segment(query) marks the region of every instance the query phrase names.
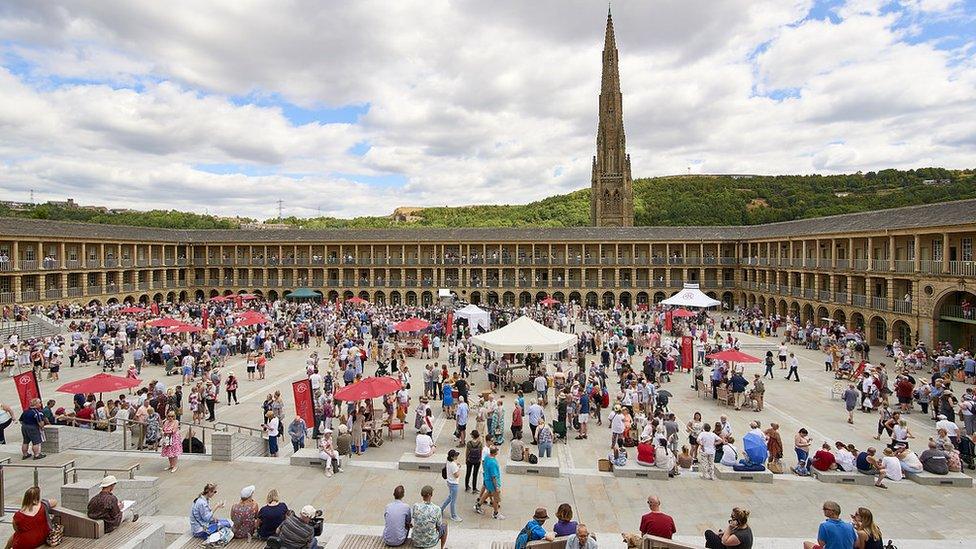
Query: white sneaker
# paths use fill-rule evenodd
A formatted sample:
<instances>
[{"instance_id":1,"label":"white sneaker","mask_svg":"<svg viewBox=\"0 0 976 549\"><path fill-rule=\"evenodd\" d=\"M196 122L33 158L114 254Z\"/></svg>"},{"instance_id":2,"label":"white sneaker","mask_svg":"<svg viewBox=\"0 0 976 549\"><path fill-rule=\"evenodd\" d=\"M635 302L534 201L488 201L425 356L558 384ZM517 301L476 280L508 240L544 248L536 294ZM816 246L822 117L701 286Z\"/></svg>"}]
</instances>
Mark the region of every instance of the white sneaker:
<instances>
[{"instance_id":1,"label":"white sneaker","mask_svg":"<svg viewBox=\"0 0 976 549\"><path fill-rule=\"evenodd\" d=\"M451 520L455 522L463 522L463 519L460 517L451 517Z\"/></svg>"},{"instance_id":2,"label":"white sneaker","mask_svg":"<svg viewBox=\"0 0 976 549\"><path fill-rule=\"evenodd\" d=\"M499 513L493 515L493 519L500 520L504 520L506 517L503 515Z\"/></svg>"}]
</instances>

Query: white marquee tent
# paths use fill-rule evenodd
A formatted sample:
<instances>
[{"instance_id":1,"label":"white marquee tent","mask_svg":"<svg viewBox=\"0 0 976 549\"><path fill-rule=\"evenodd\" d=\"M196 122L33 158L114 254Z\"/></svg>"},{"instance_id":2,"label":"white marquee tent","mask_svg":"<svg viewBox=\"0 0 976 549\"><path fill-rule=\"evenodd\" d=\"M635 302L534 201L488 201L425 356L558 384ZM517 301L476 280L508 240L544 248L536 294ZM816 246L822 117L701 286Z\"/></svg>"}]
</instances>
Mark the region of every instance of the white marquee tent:
<instances>
[{"instance_id":1,"label":"white marquee tent","mask_svg":"<svg viewBox=\"0 0 976 549\"><path fill-rule=\"evenodd\" d=\"M490 327L490 317L489 313L473 304L470 304L454 312L455 317L467 319L469 327L474 334L479 331L488 331Z\"/></svg>"},{"instance_id":2,"label":"white marquee tent","mask_svg":"<svg viewBox=\"0 0 976 549\"><path fill-rule=\"evenodd\" d=\"M700 291L698 284L689 284L685 283L682 290L681 290L669 298L660 302L665 305L685 307L702 308L706 308L721 305L720 301L710 298L704 293Z\"/></svg>"},{"instance_id":3,"label":"white marquee tent","mask_svg":"<svg viewBox=\"0 0 976 549\"><path fill-rule=\"evenodd\" d=\"M526 316L522 316L506 326L472 338L472 343L477 346L501 353L555 353L565 350L577 342L577 335L553 330L537 322Z\"/></svg>"}]
</instances>

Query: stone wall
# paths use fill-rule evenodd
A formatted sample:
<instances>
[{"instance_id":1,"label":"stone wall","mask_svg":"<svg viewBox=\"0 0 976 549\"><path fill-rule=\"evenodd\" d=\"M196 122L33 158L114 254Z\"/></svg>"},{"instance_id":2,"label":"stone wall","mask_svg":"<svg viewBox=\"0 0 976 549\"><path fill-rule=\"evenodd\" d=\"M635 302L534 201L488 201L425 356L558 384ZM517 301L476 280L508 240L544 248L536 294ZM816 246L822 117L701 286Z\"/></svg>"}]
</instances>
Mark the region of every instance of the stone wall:
<instances>
[{"instance_id":1,"label":"stone wall","mask_svg":"<svg viewBox=\"0 0 976 549\"><path fill-rule=\"evenodd\" d=\"M120 500L131 500L135 501L133 509L135 513L148 516L158 513L158 491L160 483L158 477L137 476L133 479L120 478L113 493ZM89 500L97 494L100 490L101 477L80 479L76 482L67 484L61 487L61 505L66 508L80 512L86 513Z\"/></svg>"},{"instance_id":2,"label":"stone wall","mask_svg":"<svg viewBox=\"0 0 976 549\"><path fill-rule=\"evenodd\" d=\"M211 441L211 453L213 461L231 461L242 456L268 456L267 440L261 437L253 436L241 433L214 432Z\"/></svg>"},{"instance_id":3,"label":"stone wall","mask_svg":"<svg viewBox=\"0 0 976 549\"><path fill-rule=\"evenodd\" d=\"M83 428L59 425L49 425L44 428L45 441L42 445L42 451L46 454L53 454L67 451L71 449L123 450L124 441L122 431L108 432Z\"/></svg>"}]
</instances>

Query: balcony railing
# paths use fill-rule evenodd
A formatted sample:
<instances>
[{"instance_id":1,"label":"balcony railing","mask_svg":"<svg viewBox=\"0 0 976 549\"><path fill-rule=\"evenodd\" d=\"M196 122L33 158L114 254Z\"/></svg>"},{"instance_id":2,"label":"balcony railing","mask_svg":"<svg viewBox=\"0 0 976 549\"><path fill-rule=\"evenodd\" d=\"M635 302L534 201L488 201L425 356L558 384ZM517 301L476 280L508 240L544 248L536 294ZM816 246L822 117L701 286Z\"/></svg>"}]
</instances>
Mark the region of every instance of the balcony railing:
<instances>
[{"instance_id":1,"label":"balcony railing","mask_svg":"<svg viewBox=\"0 0 976 549\"><path fill-rule=\"evenodd\" d=\"M119 263L117 259L113 258L106 258L104 262L105 269L106 268L115 268L119 266Z\"/></svg>"},{"instance_id":2,"label":"balcony railing","mask_svg":"<svg viewBox=\"0 0 976 549\"><path fill-rule=\"evenodd\" d=\"M21 293L21 302L31 302L39 300L39 292L36 290L22 290Z\"/></svg>"},{"instance_id":3,"label":"balcony railing","mask_svg":"<svg viewBox=\"0 0 976 549\"><path fill-rule=\"evenodd\" d=\"M831 296L829 291L820 290L818 293L818 297L820 301L824 302L828 302L831 301Z\"/></svg>"},{"instance_id":4,"label":"balcony railing","mask_svg":"<svg viewBox=\"0 0 976 549\"><path fill-rule=\"evenodd\" d=\"M814 299L815 297L815 290L811 288L805 288L803 291L803 296L807 299Z\"/></svg>"},{"instance_id":5,"label":"balcony railing","mask_svg":"<svg viewBox=\"0 0 976 549\"><path fill-rule=\"evenodd\" d=\"M0 292L0 303L7 304L14 303L16 300L14 292L6 291L2 291L4 292Z\"/></svg>"},{"instance_id":6,"label":"balcony railing","mask_svg":"<svg viewBox=\"0 0 976 549\"><path fill-rule=\"evenodd\" d=\"M836 268L840 270L846 270L850 268L850 260L846 259L837 259L836 262Z\"/></svg>"},{"instance_id":7,"label":"balcony railing","mask_svg":"<svg viewBox=\"0 0 976 549\"><path fill-rule=\"evenodd\" d=\"M851 270L862 271L867 270L868 266L868 259L852 259L851 262Z\"/></svg>"},{"instance_id":8,"label":"balcony railing","mask_svg":"<svg viewBox=\"0 0 976 549\"><path fill-rule=\"evenodd\" d=\"M89 269L93 269L100 268L101 266L101 262L97 259L88 259L86 263L87 268Z\"/></svg>"},{"instance_id":9,"label":"balcony railing","mask_svg":"<svg viewBox=\"0 0 976 549\"><path fill-rule=\"evenodd\" d=\"M888 310L888 297L872 296L871 299L871 308L879 310Z\"/></svg>"},{"instance_id":10,"label":"balcony railing","mask_svg":"<svg viewBox=\"0 0 976 549\"><path fill-rule=\"evenodd\" d=\"M949 270L951 274L963 276L976 276L976 262L972 261L949 261Z\"/></svg>"},{"instance_id":11,"label":"balcony railing","mask_svg":"<svg viewBox=\"0 0 976 549\"><path fill-rule=\"evenodd\" d=\"M893 308L895 312L901 313L912 314L912 302L896 299L894 302L894 306Z\"/></svg>"},{"instance_id":12,"label":"balcony railing","mask_svg":"<svg viewBox=\"0 0 976 549\"><path fill-rule=\"evenodd\" d=\"M81 261L77 259L69 259L65 261L66 267L66 268L71 269L75 269L80 268L81 264Z\"/></svg>"},{"instance_id":13,"label":"balcony railing","mask_svg":"<svg viewBox=\"0 0 976 549\"><path fill-rule=\"evenodd\" d=\"M58 288L48 288L45 292L45 297L48 299L59 299L63 297L62 289Z\"/></svg>"},{"instance_id":14,"label":"balcony railing","mask_svg":"<svg viewBox=\"0 0 976 549\"><path fill-rule=\"evenodd\" d=\"M866 295L858 294L852 294L852 305L857 306L862 306L862 307L866 305L867 297Z\"/></svg>"},{"instance_id":15,"label":"balcony railing","mask_svg":"<svg viewBox=\"0 0 976 549\"><path fill-rule=\"evenodd\" d=\"M851 296L846 292L838 292L834 294L836 303L847 304L850 302L849 297Z\"/></svg>"},{"instance_id":16,"label":"balcony railing","mask_svg":"<svg viewBox=\"0 0 976 549\"><path fill-rule=\"evenodd\" d=\"M894 271L898 273L914 273L914 260L894 260Z\"/></svg>"},{"instance_id":17,"label":"balcony railing","mask_svg":"<svg viewBox=\"0 0 976 549\"><path fill-rule=\"evenodd\" d=\"M132 283L123 283L122 286L122 290L127 292L135 290L134 289L134 284Z\"/></svg>"},{"instance_id":18,"label":"balcony railing","mask_svg":"<svg viewBox=\"0 0 976 549\"><path fill-rule=\"evenodd\" d=\"M83 294L83 287L68 287L67 290L67 297L81 297Z\"/></svg>"},{"instance_id":19,"label":"balcony railing","mask_svg":"<svg viewBox=\"0 0 976 549\"><path fill-rule=\"evenodd\" d=\"M928 274L937 274L942 272L942 268L943 262L940 260L920 260L920 272Z\"/></svg>"},{"instance_id":20,"label":"balcony railing","mask_svg":"<svg viewBox=\"0 0 976 549\"><path fill-rule=\"evenodd\" d=\"M38 260L20 260L17 267L21 270L37 270L38 266Z\"/></svg>"},{"instance_id":21,"label":"balcony railing","mask_svg":"<svg viewBox=\"0 0 976 549\"><path fill-rule=\"evenodd\" d=\"M121 266L124 267L132 267L133 265L133 260L129 258L123 258L121 261Z\"/></svg>"}]
</instances>

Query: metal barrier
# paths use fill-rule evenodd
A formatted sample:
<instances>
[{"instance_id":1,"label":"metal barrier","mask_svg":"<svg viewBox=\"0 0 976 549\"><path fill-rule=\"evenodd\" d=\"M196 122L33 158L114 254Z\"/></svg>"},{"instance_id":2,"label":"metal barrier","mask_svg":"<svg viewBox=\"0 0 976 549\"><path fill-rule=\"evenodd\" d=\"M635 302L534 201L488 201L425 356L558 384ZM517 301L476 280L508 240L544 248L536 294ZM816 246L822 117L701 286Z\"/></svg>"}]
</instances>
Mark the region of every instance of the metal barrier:
<instances>
[{"instance_id":1,"label":"metal barrier","mask_svg":"<svg viewBox=\"0 0 976 549\"><path fill-rule=\"evenodd\" d=\"M237 433L247 432L249 434L253 436L261 436L264 432L264 428L257 428L235 424L224 422L214 422L214 429L227 432L231 429L235 429Z\"/></svg>"},{"instance_id":2,"label":"metal barrier","mask_svg":"<svg viewBox=\"0 0 976 549\"><path fill-rule=\"evenodd\" d=\"M144 423L129 419L122 420L122 427L120 428L118 419L100 420L91 419L91 420L73 417L69 420L75 423L88 424L92 426L86 428L108 433L116 432L121 430L123 439L123 450L128 451L133 443L131 439L134 437L138 439L138 436L134 434L130 431L130 427L135 426L141 429L144 428ZM179 423L181 432L185 426L187 429L187 436L183 439L189 439L191 432L198 430L201 434L201 442L207 449L207 431L211 431L211 442L212 440L212 432L223 432L227 429L222 429L215 426L208 426L200 424L196 424L180 421ZM97 429L96 426L101 421L107 421L107 429ZM242 429L249 429L248 427L232 425L234 428L239 427ZM76 425L65 425L70 427L83 428Z\"/></svg>"},{"instance_id":3,"label":"metal barrier","mask_svg":"<svg viewBox=\"0 0 976 549\"><path fill-rule=\"evenodd\" d=\"M42 469L61 469L63 484L68 484L68 472L74 468L75 460L71 460L65 463L58 465L15 464L11 462L10 458L6 458L0 462L0 517L3 517L5 512L5 499L4 495L5 489L5 469L9 468L28 469L33 469L33 486L39 486L39 471Z\"/></svg>"},{"instance_id":4,"label":"metal barrier","mask_svg":"<svg viewBox=\"0 0 976 549\"><path fill-rule=\"evenodd\" d=\"M140 468L140 464L136 463L126 468L103 468L95 467L91 468L85 467L75 467L65 472L72 474L72 482L78 482L78 471L89 472L101 472L103 477L107 476L109 472L116 473L125 473L130 481L135 478L135 472Z\"/></svg>"}]
</instances>

